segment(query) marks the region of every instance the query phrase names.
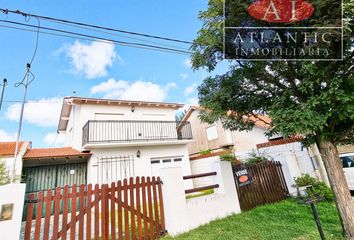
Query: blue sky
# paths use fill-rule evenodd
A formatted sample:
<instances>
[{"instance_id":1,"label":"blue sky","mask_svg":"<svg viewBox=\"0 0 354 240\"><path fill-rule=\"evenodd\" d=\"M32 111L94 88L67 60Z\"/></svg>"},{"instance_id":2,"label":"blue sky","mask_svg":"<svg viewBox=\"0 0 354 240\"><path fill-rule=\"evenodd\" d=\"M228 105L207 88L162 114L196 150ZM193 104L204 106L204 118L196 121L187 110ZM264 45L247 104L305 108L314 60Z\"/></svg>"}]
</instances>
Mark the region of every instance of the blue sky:
<instances>
[{"instance_id":1,"label":"blue sky","mask_svg":"<svg viewBox=\"0 0 354 240\"><path fill-rule=\"evenodd\" d=\"M52 147L60 145L62 139L55 134L62 97L71 95L74 90L77 96L88 97L107 97L121 99L144 100L175 102L190 104L196 104L197 100L196 86L209 74L202 70L193 72L188 64L189 56L113 45L69 38L51 36L40 34L37 54L31 68L36 77L29 87L23 129L23 135L22 139L32 141L34 147ZM132 31L192 41L195 37L202 24L197 18L198 12L207 8L207 0L159 0L99 1L95 0L85 1L58 1L10 0L0 2L0 7L5 9L18 10L35 14L117 28ZM19 81L25 73L25 65L32 56L36 37L35 33L0 27L0 80L7 78L9 82L5 92L3 107L0 112L0 141L6 141L13 140L18 127L19 109L20 104L12 101L21 101L23 94L23 87L14 88L14 83ZM26 23L24 17L11 14L7 16L0 12L0 20L4 19ZM88 33L82 29L73 29L68 26L58 25L41 20L41 26L53 26ZM128 41L137 41L117 36L108 36L117 40ZM36 19L31 18L28 23L37 25ZM103 35L91 31L90 34ZM165 42L167 44L176 45L175 43ZM214 74L225 69L218 69ZM176 44L180 47L187 46Z\"/></svg>"}]
</instances>

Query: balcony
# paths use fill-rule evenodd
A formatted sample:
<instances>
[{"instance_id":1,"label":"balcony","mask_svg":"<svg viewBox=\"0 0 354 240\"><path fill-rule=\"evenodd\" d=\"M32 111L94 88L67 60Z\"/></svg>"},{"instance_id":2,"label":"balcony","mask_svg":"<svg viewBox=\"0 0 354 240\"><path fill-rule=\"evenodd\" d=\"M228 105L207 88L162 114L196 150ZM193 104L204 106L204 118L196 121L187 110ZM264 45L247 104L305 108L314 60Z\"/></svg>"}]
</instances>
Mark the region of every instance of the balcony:
<instances>
[{"instance_id":1,"label":"balcony","mask_svg":"<svg viewBox=\"0 0 354 240\"><path fill-rule=\"evenodd\" d=\"M139 143L168 142L172 142L184 140L192 140L192 130L189 122L161 121L125 121L105 120L107 121L99 120L90 120L83 127L82 146L102 144L119 144L134 143L139 144Z\"/></svg>"}]
</instances>

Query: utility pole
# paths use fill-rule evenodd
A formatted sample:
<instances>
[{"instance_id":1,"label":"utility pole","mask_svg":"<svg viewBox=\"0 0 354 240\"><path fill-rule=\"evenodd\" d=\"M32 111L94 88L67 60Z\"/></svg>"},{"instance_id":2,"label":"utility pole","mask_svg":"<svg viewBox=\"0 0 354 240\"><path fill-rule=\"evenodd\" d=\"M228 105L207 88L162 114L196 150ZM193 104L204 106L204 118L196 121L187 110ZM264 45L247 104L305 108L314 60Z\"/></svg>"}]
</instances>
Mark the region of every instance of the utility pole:
<instances>
[{"instance_id":1,"label":"utility pole","mask_svg":"<svg viewBox=\"0 0 354 240\"><path fill-rule=\"evenodd\" d=\"M26 65L26 71L25 78L20 82L14 85L17 87L21 85L25 86L24 87L24 94L22 103L21 108L19 123L18 131L17 134L15 151L14 156L13 166L13 170L11 178L11 182L14 183L16 180L16 164L18 155L19 147L19 143L21 135L22 129L23 116L24 112L24 108L26 100L27 95L27 91L29 84L35 79L29 80L30 75L32 75L34 77L30 70L31 65L28 62Z\"/></svg>"},{"instance_id":2,"label":"utility pole","mask_svg":"<svg viewBox=\"0 0 354 240\"><path fill-rule=\"evenodd\" d=\"M0 112L1 110L3 99L5 87L7 86L7 79L5 79L7 78L3 79L3 84L0 84L1 87L2 85L2 91L0 97Z\"/></svg>"}]
</instances>

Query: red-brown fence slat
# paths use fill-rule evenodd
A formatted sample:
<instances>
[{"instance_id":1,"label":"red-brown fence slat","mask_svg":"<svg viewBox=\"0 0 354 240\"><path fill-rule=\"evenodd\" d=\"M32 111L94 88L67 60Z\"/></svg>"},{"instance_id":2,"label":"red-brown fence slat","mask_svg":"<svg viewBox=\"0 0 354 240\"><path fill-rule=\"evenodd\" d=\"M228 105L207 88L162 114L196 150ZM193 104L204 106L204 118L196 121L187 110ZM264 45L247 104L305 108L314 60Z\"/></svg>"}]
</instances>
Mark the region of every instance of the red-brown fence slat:
<instances>
[{"instance_id":1,"label":"red-brown fence slat","mask_svg":"<svg viewBox=\"0 0 354 240\"><path fill-rule=\"evenodd\" d=\"M254 199L250 202L250 207L249 209L256 207L256 206L264 204L270 202L268 199L269 199L269 194L270 190L267 184L267 180L265 176L264 177L264 173L268 174L269 173L265 172L267 170L263 168L261 163L253 165L252 165L248 168L250 168L254 170L254 175L257 180L253 185L255 186L262 192L262 196L259 196Z\"/></svg>"},{"instance_id":2,"label":"red-brown fence slat","mask_svg":"<svg viewBox=\"0 0 354 240\"><path fill-rule=\"evenodd\" d=\"M153 214L152 193L151 188L152 186L150 177L147 177L147 184L148 202L149 219L150 233L150 239L155 239L154 224L153 218Z\"/></svg>"},{"instance_id":3,"label":"red-brown fence slat","mask_svg":"<svg viewBox=\"0 0 354 240\"><path fill-rule=\"evenodd\" d=\"M252 207L256 205L257 204L261 204L266 201L266 197L265 194L266 194L261 182L261 172L257 164L256 166L251 166L254 178L254 183L249 185L253 187L252 191L253 189L254 193L254 197L253 201L257 201L255 205L254 203ZM249 193L252 194L252 192Z\"/></svg>"},{"instance_id":4,"label":"red-brown fence slat","mask_svg":"<svg viewBox=\"0 0 354 240\"><path fill-rule=\"evenodd\" d=\"M79 188L79 223L79 240L83 240L84 238L84 219L85 205L84 201L85 189L85 185L83 184L81 184Z\"/></svg>"},{"instance_id":5,"label":"red-brown fence slat","mask_svg":"<svg viewBox=\"0 0 354 240\"><path fill-rule=\"evenodd\" d=\"M75 240L76 228L76 215L77 197L77 186L75 183L72 187L71 194L71 214L70 231L70 240Z\"/></svg>"},{"instance_id":6,"label":"red-brown fence slat","mask_svg":"<svg viewBox=\"0 0 354 240\"><path fill-rule=\"evenodd\" d=\"M155 236L159 236L160 232L159 215L159 209L157 197L157 185L156 178L154 177L152 177L152 181L153 197L154 215L155 224L154 225Z\"/></svg>"},{"instance_id":7,"label":"red-brown fence slat","mask_svg":"<svg viewBox=\"0 0 354 240\"><path fill-rule=\"evenodd\" d=\"M137 220L137 227L138 239L142 239L143 238L142 233L142 226L141 209L141 205L140 188L141 188L140 179L139 177L136 177L135 183L136 185L136 202Z\"/></svg>"},{"instance_id":8,"label":"red-brown fence slat","mask_svg":"<svg viewBox=\"0 0 354 240\"><path fill-rule=\"evenodd\" d=\"M277 189L277 186L279 182L279 179L277 175L276 174L274 166L275 165L274 162L270 162L272 163L268 165L269 170L271 174L268 175L269 180L270 182L272 197L272 202L276 202L279 201L278 195L279 197L279 189Z\"/></svg>"},{"instance_id":9,"label":"red-brown fence slat","mask_svg":"<svg viewBox=\"0 0 354 240\"><path fill-rule=\"evenodd\" d=\"M99 224L100 219L99 214L99 201L98 201L100 197L100 192L99 185L97 184L95 185L94 194L94 198L96 202L95 201L94 208L94 234L95 238L93 239L98 240L99 238L100 233Z\"/></svg>"},{"instance_id":10,"label":"red-brown fence slat","mask_svg":"<svg viewBox=\"0 0 354 240\"><path fill-rule=\"evenodd\" d=\"M56 240L57 239L58 239L59 222L60 210L60 203L61 193L61 189L62 188L58 187L55 189L54 202L54 214L53 219L54 217L53 224L53 235L52 239Z\"/></svg>"},{"instance_id":11,"label":"red-brown fence slat","mask_svg":"<svg viewBox=\"0 0 354 240\"><path fill-rule=\"evenodd\" d=\"M110 191L111 199L110 197L111 209L110 208L111 216L111 240L116 240L116 214L115 206L116 204L114 200L115 200L115 196L116 188L115 182L112 182L111 185Z\"/></svg>"},{"instance_id":12,"label":"red-brown fence slat","mask_svg":"<svg viewBox=\"0 0 354 240\"><path fill-rule=\"evenodd\" d=\"M102 234L102 240L108 240L109 230L108 225L108 207L109 209L108 202L108 186L107 184L103 184L101 187L101 219L102 217L101 225L102 231L101 236Z\"/></svg>"},{"instance_id":13,"label":"red-brown fence slat","mask_svg":"<svg viewBox=\"0 0 354 240\"><path fill-rule=\"evenodd\" d=\"M62 236L62 240L66 240L67 238L67 225L68 215L69 199L68 194L69 196L69 187L67 184L64 188L62 199L63 205L62 222L62 229L63 233Z\"/></svg>"},{"instance_id":14,"label":"red-brown fence slat","mask_svg":"<svg viewBox=\"0 0 354 240\"><path fill-rule=\"evenodd\" d=\"M134 200L135 202L134 195L134 180L131 176L129 180L129 184L130 204L130 216L131 220L130 222L131 230L132 236L131 234L132 239L136 239L136 234L135 217L135 212L134 214L135 207Z\"/></svg>"},{"instance_id":15,"label":"red-brown fence slat","mask_svg":"<svg viewBox=\"0 0 354 240\"><path fill-rule=\"evenodd\" d=\"M158 200L160 212L160 222L161 226L160 227L160 231L164 233L165 231L165 227L164 210L163 196L162 191L162 182L160 178L161 177L157 177L158 187L158 192L159 200Z\"/></svg>"},{"instance_id":16,"label":"red-brown fence slat","mask_svg":"<svg viewBox=\"0 0 354 240\"><path fill-rule=\"evenodd\" d=\"M89 184L87 187L86 205L86 240L92 240L91 234L92 230L91 226L92 218L91 213L92 215L91 208L93 207L91 203L92 201L92 184Z\"/></svg>"},{"instance_id":17,"label":"red-brown fence slat","mask_svg":"<svg viewBox=\"0 0 354 240\"><path fill-rule=\"evenodd\" d=\"M142 177L141 183L142 187L142 197L143 209L143 213L144 231L144 239L148 239L148 228L147 207L147 203L146 199L147 195L146 190L147 186L146 182L145 177Z\"/></svg>"},{"instance_id":18,"label":"red-brown fence slat","mask_svg":"<svg viewBox=\"0 0 354 240\"><path fill-rule=\"evenodd\" d=\"M43 238L44 240L48 240L49 239L50 221L51 212L52 204L52 190L48 190L44 199L45 203L45 214L44 225Z\"/></svg>"},{"instance_id":19,"label":"red-brown fence slat","mask_svg":"<svg viewBox=\"0 0 354 240\"><path fill-rule=\"evenodd\" d=\"M122 182L120 181L118 181L117 186L117 198L118 202L117 206L118 224L118 240L123 239L123 226L122 222L123 218L122 206L121 202L122 200L121 195L122 197Z\"/></svg>"},{"instance_id":20,"label":"red-brown fence slat","mask_svg":"<svg viewBox=\"0 0 354 240\"><path fill-rule=\"evenodd\" d=\"M34 239L35 240L39 240L40 238L41 221L42 215L43 197L43 192L39 192L37 195L37 204L35 224Z\"/></svg>"},{"instance_id":21,"label":"red-brown fence slat","mask_svg":"<svg viewBox=\"0 0 354 240\"><path fill-rule=\"evenodd\" d=\"M30 240L31 236L32 219L33 215L33 211L34 205L33 200L35 199L35 195L34 193L30 193L28 196L28 202L29 200L27 207L27 212L26 221L25 232L24 239L26 240Z\"/></svg>"},{"instance_id":22,"label":"red-brown fence slat","mask_svg":"<svg viewBox=\"0 0 354 240\"><path fill-rule=\"evenodd\" d=\"M128 186L127 179L124 179L123 182L123 187L124 201L124 205L126 206L124 210L124 229L125 239L129 240L130 239L129 222L129 218L128 203Z\"/></svg>"}]
</instances>

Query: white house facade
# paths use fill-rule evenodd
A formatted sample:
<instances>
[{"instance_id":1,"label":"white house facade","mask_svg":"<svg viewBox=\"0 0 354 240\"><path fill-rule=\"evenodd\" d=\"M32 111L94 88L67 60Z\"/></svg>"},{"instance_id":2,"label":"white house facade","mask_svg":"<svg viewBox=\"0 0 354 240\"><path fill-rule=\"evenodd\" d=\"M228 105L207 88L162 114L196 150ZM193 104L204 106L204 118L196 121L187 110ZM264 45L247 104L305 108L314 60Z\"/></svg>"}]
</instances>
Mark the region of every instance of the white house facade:
<instances>
[{"instance_id":1,"label":"white house facade","mask_svg":"<svg viewBox=\"0 0 354 240\"><path fill-rule=\"evenodd\" d=\"M129 177L159 175L161 168L172 166L181 167L185 176L191 174L187 144L192 141L192 134L189 123L180 124L175 121L175 111L183 106L182 104L133 101L128 101L71 97L64 97L58 129L59 133L65 133L65 146L73 148L82 152L90 152L91 156L87 164L87 183L97 184L108 183ZM190 187L191 181L186 181L186 188Z\"/></svg>"}]
</instances>

